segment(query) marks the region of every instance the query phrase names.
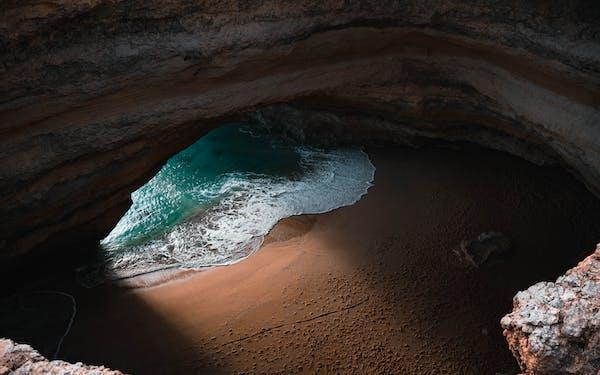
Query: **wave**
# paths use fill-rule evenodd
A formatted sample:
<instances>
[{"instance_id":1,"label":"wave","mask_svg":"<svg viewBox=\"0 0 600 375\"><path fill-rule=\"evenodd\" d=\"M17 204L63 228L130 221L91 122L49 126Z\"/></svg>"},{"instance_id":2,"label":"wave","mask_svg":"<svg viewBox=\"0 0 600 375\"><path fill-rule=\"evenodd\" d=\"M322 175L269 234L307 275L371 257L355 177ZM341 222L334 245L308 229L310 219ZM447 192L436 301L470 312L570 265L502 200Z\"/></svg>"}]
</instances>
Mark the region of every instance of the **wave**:
<instances>
[{"instance_id":1,"label":"wave","mask_svg":"<svg viewBox=\"0 0 600 375\"><path fill-rule=\"evenodd\" d=\"M269 143L270 153L262 153L263 163L274 163L282 150L293 152L297 157L292 163L298 168L291 168L287 165L284 173L265 173L264 169L257 172L255 168L235 168L224 173L211 173L209 178L204 174L181 190L175 174L168 170L164 173L169 178L162 178L158 175L143 188L132 195L133 206L101 244L105 251L104 277L111 279L121 279L170 268L195 269L235 263L255 252L262 244L264 237L279 220L295 215L324 213L357 202L367 191L372 184L375 168L364 151L358 148L341 148L326 150L303 146L294 146ZM159 223L165 222L165 217L175 214L185 218L161 232ZM145 229L152 235L131 236L132 232L141 221L146 223ZM243 126L237 129L236 137L258 137ZM164 208L164 202L178 202L167 209ZM187 215L180 214L181 206L187 206Z\"/></svg>"}]
</instances>

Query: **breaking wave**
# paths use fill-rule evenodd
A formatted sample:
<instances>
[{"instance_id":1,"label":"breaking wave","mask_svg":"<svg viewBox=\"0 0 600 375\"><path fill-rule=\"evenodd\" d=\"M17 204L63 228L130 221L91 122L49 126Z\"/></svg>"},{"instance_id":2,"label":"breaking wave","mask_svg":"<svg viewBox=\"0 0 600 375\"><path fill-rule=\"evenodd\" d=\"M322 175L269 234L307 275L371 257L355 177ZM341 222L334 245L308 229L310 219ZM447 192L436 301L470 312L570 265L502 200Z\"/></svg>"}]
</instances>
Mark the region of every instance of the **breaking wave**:
<instances>
[{"instance_id":1,"label":"breaking wave","mask_svg":"<svg viewBox=\"0 0 600 375\"><path fill-rule=\"evenodd\" d=\"M264 237L279 220L293 215L322 213L355 203L365 194L373 181L375 169L368 157L361 149L352 147L321 149L275 140L246 124L232 124L216 129L185 150L171 158L148 183L132 194L132 206L101 244L104 250L104 276L110 279L120 279L169 268L193 269L234 263L250 255L260 247Z\"/></svg>"}]
</instances>

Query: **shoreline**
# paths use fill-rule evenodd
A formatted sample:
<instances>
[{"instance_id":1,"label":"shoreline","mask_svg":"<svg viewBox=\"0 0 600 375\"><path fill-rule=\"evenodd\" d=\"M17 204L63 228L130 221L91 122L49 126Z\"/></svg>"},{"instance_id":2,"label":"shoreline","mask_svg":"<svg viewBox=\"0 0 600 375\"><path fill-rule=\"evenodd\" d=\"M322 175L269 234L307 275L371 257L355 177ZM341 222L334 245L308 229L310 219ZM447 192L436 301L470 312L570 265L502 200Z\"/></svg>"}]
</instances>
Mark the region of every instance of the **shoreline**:
<instances>
[{"instance_id":1,"label":"shoreline","mask_svg":"<svg viewBox=\"0 0 600 375\"><path fill-rule=\"evenodd\" d=\"M204 138L174 157L146 184L132 194L133 204L109 234L100 242L103 249L103 262L82 268L81 279L87 287L104 281L119 282L144 283L143 276L150 280L166 278L177 273L176 269L202 270L215 266L233 265L256 252L261 247L266 234L283 218L303 214L321 214L356 203L372 185L375 169L366 152L360 146L321 149L283 141L265 146L266 137L255 137L263 143L255 144L239 136L248 124L241 123L230 129L237 145L225 162L219 161L222 150L222 142L216 142L216 147ZM258 160L272 166L261 169L245 161L253 155L261 156ZM161 225L160 235L150 238L145 231L157 229ZM192 166L178 160L194 154ZM212 152L200 153L203 140ZM273 160L290 158L292 154L294 159L281 164ZM206 136L221 139L224 134L211 133ZM180 214L177 220L172 220L173 212ZM172 170L181 170L179 174L168 172ZM264 157L272 153L271 160ZM181 189L172 188L181 184Z\"/></svg>"},{"instance_id":2,"label":"shoreline","mask_svg":"<svg viewBox=\"0 0 600 375\"><path fill-rule=\"evenodd\" d=\"M107 279L101 282L97 285L87 286L78 282L80 286L86 289L90 289L103 286L130 289L158 287L176 281L183 280L194 277L198 273L205 272L224 267L233 266L250 258L260 251L264 246L279 242L284 242L292 238L305 234L305 232L301 233L294 233L293 227L298 227L297 223L308 222L314 223L314 217L330 213L348 206L343 206L321 213L311 213L294 215L280 220L269 231L263 238L258 248L253 251L246 256L226 264L210 265L200 268L184 268L178 265L150 271L132 276L125 276L121 278ZM360 200L367 192L358 199Z\"/></svg>"},{"instance_id":3,"label":"shoreline","mask_svg":"<svg viewBox=\"0 0 600 375\"><path fill-rule=\"evenodd\" d=\"M375 185L355 204L323 214L295 216L281 221L270 231L261 248L243 261L226 267L215 267L156 285L131 289L113 285L77 291L78 315L63 345L63 359L103 365L135 374L184 372L205 373L257 372L312 373L339 372L343 373L386 372L511 373L519 370L500 331L499 318L510 310L513 294L540 280L553 279L584 256L566 253L565 249L585 249L596 242L599 229L579 224L600 222L600 205L582 186L560 171L538 167L499 152L439 149L429 150L398 149L369 152L376 169ZM516 244L513 253L499 263L477 270L465 266L452 251L461 241L488 229L506 232Z\"/></svg>"}]
</instances>

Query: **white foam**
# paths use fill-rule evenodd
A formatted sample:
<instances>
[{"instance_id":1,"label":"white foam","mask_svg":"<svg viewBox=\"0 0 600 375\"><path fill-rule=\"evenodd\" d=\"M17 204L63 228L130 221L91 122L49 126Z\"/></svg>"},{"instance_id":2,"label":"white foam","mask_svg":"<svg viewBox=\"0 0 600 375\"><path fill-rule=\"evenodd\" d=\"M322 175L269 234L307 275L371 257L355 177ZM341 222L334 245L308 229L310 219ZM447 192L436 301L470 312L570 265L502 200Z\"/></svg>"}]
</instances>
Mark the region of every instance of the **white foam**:
<instances>
[{"instance_id":1,"label":"white foam","mask_svg":"<svg viewBox=\"0 0 600 375\"><path fill-rule=\"evenodd\" d=\"M176 267L188 269L194 269L235 263L251 254L261 246L264 237L279 220L295 215L324 213L343 206L351 205L361 198L372 184L375 170L366 153L356 148L347 148L327 151L305 147L298 150L301 156L304 173L296 179L241 175L229 174L217 195L226 197L216 204L179 224L166 234L143 244L131 247L125 251L110 251L111 240L127 229L127 222L121 222L103 242L109 253L107 266L109 279L118 279L130 277L158 270ZM167 195L171 188L165 187Z\"/></svg>"}]
</instances>

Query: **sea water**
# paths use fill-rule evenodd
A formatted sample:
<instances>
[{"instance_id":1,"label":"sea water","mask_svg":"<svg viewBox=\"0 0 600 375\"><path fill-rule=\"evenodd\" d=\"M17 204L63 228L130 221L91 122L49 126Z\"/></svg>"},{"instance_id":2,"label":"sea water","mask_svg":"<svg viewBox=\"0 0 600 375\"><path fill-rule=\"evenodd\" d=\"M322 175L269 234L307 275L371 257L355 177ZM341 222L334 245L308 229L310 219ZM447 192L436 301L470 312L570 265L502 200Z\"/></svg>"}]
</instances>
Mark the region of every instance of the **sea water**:
<instances>
[{"instance_id":1,"label":"sea water","mask_svg":"<svg viewBox=\"0 0 600 375\"><path fill-rule=\"evenodd\" d=\"M260 247L264 237L279 220L293 215L322 213L357 202L372 184L375 169L368 157L360 148L352 147L321 149L274 138L258 127L247 124L230 124L219 127L170 159L155 176L131 196L133 204L107 237L101 241L105 277L115 279L125 278L168 268L200 268L234 263L250 255Z\"/></svg>"}]
</instances>

